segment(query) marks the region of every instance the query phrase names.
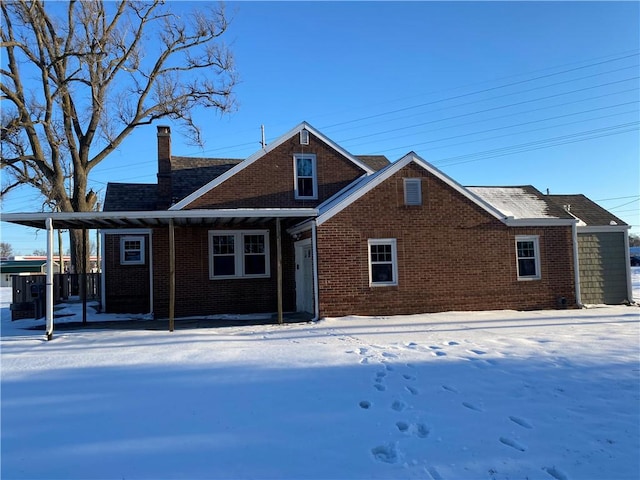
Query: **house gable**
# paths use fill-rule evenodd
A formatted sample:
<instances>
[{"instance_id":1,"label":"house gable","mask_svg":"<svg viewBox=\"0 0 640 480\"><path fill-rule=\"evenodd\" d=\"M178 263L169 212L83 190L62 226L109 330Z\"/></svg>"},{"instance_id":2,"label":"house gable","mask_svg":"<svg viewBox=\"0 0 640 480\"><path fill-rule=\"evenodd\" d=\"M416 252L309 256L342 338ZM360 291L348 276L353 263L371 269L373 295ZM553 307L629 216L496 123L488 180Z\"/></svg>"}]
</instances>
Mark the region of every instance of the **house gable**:
<instances>
[{"instance_id":1,"label":"house gable","mask_svg":"<svg viewBox=\"0 0 640 480\"><path fill-rule=\"evenodd\" d=\"M366 162L350 154L305 122L303 122L260 151L238 164L171 207L171 210L211 208L255 208L262 207L283 208L312 207L331 197L361 176L372 174L375 170ZM317 187L313 195L296 198L296 160L295 155L313 157L315 164L315 180ZM305 143L301 143L300 135L303 130L309 132Z\"/></svg>"},{"instance_id":2,"label":"house gable","mask_svg":"<svg viewBox=\"0 0 640 480\"><path fill-rule=\"evenodd\" d=\"M402 158L372 175L361 180L318 207L319 213L317 221L319 226L344 209L376 187L385 182L410 164L414 164L423 175L427 174L442 182L455 191L496 219L506 222L505 215L476 195L463 187L441 171L431 165L412 151ZM399 187L403 195L403 187Z\"/></svg>"}]
</instances>

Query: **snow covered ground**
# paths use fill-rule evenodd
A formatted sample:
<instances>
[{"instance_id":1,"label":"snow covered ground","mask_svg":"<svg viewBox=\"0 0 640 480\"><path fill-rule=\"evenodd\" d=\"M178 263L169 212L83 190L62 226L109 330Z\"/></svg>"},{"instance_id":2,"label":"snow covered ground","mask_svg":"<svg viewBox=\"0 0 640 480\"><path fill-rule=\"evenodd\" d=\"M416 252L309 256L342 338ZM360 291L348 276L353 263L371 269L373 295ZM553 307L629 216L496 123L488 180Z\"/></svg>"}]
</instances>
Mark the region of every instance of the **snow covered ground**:
<instances>
[{"instance_id":1,"label":"snow covered ground","mask_svg":"<svg viewBox=\"0 0 640 480\"><path fill-rule=\"evenodd\" d=\"M9 322L7 289L2 289L1 388L1 478L6 479L154 479L265 478L304 479L417 478L433 480L472 479L640 479L640 307L604 306L580 310L461 312L391 317L348 317L323 320L314 324L253 326L181 330L178 322L176 332L136 330L88 330L56 331L52 341L45 342L43 332L23 329L33 321ZM640 293L640 268L634 268L634 297Z\"/></svg>"}]
</instances>

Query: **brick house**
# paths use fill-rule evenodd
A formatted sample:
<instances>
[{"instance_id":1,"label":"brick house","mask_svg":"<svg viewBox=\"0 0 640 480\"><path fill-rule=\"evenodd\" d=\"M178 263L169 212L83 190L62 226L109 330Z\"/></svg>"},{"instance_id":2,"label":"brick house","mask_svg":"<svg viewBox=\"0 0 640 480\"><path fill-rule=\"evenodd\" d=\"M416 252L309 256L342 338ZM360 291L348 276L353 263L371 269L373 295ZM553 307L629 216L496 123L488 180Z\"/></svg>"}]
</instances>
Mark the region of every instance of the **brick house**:
<instances>
[{"instance_id":1,"label":"brick house","mask_svg":"<svg viewBox=\"0 0 640 480\"><path fill-rule=\"evenodd\" d=\"M138 217L157 220L141 222L141 228L104 229L103 303L107 312L153 312L157 317L284 312L307 312L311 318L351 314L386 315L453 310L540 309L580 305L580 278L577 267L577 217L532 187L464 187L412 152L392 164L382 156L354 156L304 122L245 160L172 157L169 127L158 127L158 184L108 184L104 207L105 215L132 212ZM180 221L173 230L158 220L170 217ZM168 258L175 258L173 277Z\"/></svg>"}]
</instances>

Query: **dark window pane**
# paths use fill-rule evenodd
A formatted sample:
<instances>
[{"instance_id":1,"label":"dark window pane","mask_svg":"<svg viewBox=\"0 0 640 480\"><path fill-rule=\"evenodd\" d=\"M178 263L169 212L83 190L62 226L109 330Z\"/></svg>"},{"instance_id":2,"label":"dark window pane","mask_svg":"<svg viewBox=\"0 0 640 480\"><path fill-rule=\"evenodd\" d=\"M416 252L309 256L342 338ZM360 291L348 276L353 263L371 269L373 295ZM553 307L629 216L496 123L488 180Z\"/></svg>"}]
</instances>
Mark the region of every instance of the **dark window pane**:
<instances>
[{"instance_id":1,"label":"dark window pane","mask_svg":"<svg viewBox=\"0 0 640 480\"><path fill-rule=\"evenodd\" d=\"M139 251L125 251L124 256L124 260L127 262L141 261L141 252Z\"/></svg>"},{"instance_id":2,"label":"dark window pane","mask_svg":"<svg viewBox=\"0 0 640 480\"><path fill-rule=\"evenodd\" d=\"M392 258L391 245L389 244L383 244L379 245L371 245L371 258L372 262L391 262Z\"/></svg>"},{"instance_id":3,"label":"dark window pane","mask_svg":"<svg viewBox=\"0 0 640 480\"><path fill-rule=\"evenodd\" d=\"M265 253L265 235L244 235L244 253Z\"/></svg>"},{"instance_id":4,"label":"dark window pane","mask_svg":"<svg viewBox=\"0 0 640 480\"><path fill-rule=\"evenodd\" d=\"M313 163L311 158L296 158L297 172L298 177L313 177Z\"/></svg>"},{"instance_id":5,"label":"dark window pane","mask_svg":"<svg viewBox=\"0 0 640 480\"><path fill-rule=\"evenodd\" d=\"M527 276L536 276L536 270L535 259L519 259L518 262L519 275L522 277Z\"/></svg>"},{"instance_id":6,"label":"dark window pane","mask_svg":"<svg viewBox=\"0 0 640 480\"><path fill-rule=\"evenodd\" d=\"M257 275L266 273L265 255L244 255L244 266L246 275Z\"/></svg>"},{"instance_id":7,"label":"dark window pane","mask_svg":"<svg viewBox=\"0 0 640 480\"><path fill-rule=\"evenodd\" d=\"M314 197L313 186L313 178L298 178L298 197Z\"/></svg>"},{"instance_id":8,"label":"dark window pane","mask_svg":"<svg viewBox=\"0 0 640 480\"><path fill-rule=\"evenodd\" d=\"M215 256L213 259L214 272L214 276L230 276L235 275L235 260L234 256Z\"/></svg>"},{"instance_id":9,"label":"dark window pane","mask_svg":"<svg viewBox=\"0 0 640 480\"><path fill-rule=\"evenodd\" d=\"M217 235L213 237L213 255L230 254L234 254L234 236L230 235Z\"/></svg>"},{"instance_id":10,"label":"dark window pane","mask_svg":"<svg viewBox=\"0 0 640 480\"><path fill-rule=\"evenodd\" d=\"M377 264L372 266L372 283L380 283L393 282L393 270L391 264Z\"/></svg>"},{"instance_id":11,"label":"dark window pane","mask_svg":"<svg viewBox=\"0 0 640 480\"><path fill-rule=\"evenodd\" d=\"M523 241L517 243L518 257L521 258L530 258L535 256L534 242L530 241Z\"/></svg>"}]
</instances>

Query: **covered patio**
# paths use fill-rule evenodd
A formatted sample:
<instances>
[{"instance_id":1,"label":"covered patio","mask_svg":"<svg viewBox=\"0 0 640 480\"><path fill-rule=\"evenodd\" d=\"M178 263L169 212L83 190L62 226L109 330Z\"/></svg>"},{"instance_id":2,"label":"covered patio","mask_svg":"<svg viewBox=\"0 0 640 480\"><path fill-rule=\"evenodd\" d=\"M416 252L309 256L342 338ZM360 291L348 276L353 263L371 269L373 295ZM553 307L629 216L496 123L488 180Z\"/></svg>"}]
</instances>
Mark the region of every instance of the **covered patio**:
<instances>
[{"instance_id":1,"label":"covered patio","mask_svg":"<svg viewBox=\"0 0 640 480\"><path fill-rule=\"evenodd\" d=\"M317 210L313 208L301 208L289 209L268 208L260 209L167 210L155 211L81 212L75 213L53 212L4 214L1 221L47 230L46 321L46 337L49 341L53 336L54 325L53 318L53 299L54 229L75 229L82 230L85 238L88 230L163 229L167 229L169 242L169 264L168 277L169 293L168 330L173 331L175 327L176 279L175 259L176 253L175 230L182 227L228 228L241 223L258 227L274 222L276 226L276 241L277 323L284 323L282 272L282 221L296 222L317 217ZM83 307L83 323L86 323L87 316L86 303L86 292L81 292ZM312 250L316 251L315 228L312 232ZM318 302L315 301L314 319L318 317ZM314 299L318 298L317 284L314 280ZM316 271L313 278L317 278Z\"/></svg>"}]
</instances>

